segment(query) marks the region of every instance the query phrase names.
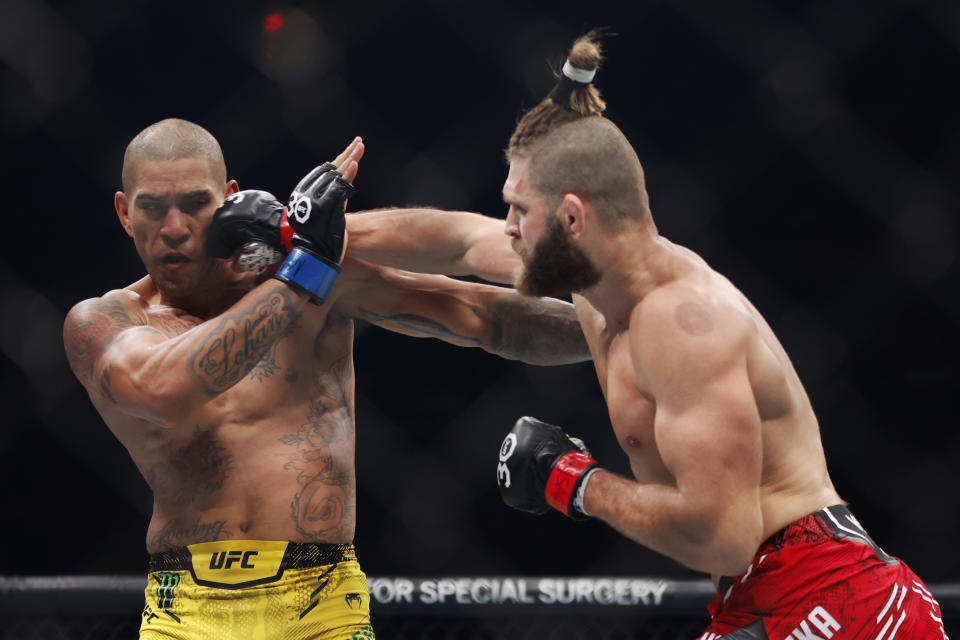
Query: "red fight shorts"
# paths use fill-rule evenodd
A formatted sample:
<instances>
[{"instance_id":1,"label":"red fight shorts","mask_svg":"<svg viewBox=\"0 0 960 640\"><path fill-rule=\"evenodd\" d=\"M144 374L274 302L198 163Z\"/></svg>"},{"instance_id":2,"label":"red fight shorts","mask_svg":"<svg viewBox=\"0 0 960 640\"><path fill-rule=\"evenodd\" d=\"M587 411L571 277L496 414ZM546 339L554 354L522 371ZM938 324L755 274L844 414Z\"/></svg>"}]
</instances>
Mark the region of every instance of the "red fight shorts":
<instances>
[{"instance_id":1,"label":"red fight shorts","mask_svg":"<svg viewBox=\"0 0 960 640\"><path fill-rule=\"evenodd\" d=\"M761 545L751 565L738 577L720 579L717 599L708 606L713 621L698 640L856 640L947 640L938 604L921 580L901 561L887 554L877 546L845 506L831 506L802 518L776 533Z\"/></svg>"}]
</instances>

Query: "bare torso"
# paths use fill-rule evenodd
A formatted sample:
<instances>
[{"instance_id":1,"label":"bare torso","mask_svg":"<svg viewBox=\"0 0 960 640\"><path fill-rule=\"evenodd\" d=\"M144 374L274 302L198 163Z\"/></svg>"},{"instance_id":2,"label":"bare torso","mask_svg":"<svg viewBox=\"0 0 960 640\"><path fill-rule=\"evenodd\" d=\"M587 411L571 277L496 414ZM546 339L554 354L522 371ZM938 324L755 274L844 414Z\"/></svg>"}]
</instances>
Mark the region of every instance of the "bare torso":
<instances>
[{"instance_id":1,"label":"bare torso","mask_svg":"<svg viewBox=\"0 0 960 640\"><path fill-rule=\"evenodd\" d=\"M680 284L694 287L703 294L747 317L751 328L744 355L751 389L761 424L762 462L760 497L764 539L794 520L823 507L842 502L829 479L817 421L805 391L786 353L759 312L727 279L714 271L692 252L674 245L681 268ZM602 316L581 298L577 298L578 313L584 318L583 328L594 353L594 360L616 438L629 459L631 470L638 483L676 487L676 482L661 457L654 431L657 403L631 356L627 327L620 331L608 331ZM688 320L691 331L697 331L698 316L693 310Z\"/></svg>"},{"instance_id":2,"label":"bare torso","mask_svg":"<svg viewBox=\"0 0 960 640\"><path fill-rule=\"evenodd\" d=\"M245 377L173 427L162 427L115 410L108 401L94 399L94 404L114 434L124 444L154 493L154 509L147 536L149 553L197 542L230 539L254 539L344 543L352 540L355 527L353 321L335 310L310 305ZM109 293L142 311L145 322L172 336L196 326L202 320L151 301L157 296L147 278L123 290Z\"/></svg>"}]
</instances>

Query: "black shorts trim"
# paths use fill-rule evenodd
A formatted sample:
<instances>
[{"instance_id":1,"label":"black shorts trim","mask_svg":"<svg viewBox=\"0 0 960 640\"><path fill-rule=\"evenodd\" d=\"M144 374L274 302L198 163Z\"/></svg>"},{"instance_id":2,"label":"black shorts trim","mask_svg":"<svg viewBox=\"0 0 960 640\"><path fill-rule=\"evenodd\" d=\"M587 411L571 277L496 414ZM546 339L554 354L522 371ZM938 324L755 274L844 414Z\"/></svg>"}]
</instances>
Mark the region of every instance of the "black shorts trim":
<instances>
[{"instance_id":1,"label":"black shorts trim","mask_svg":"<svg viewBox=\"0 0 960 640\"><path fill-rule=\"evenodd\" d=\"M280 573L288 569L302 569L338 563L353 556L352 551L353 547L351 543L334 544L324 543L308 543L288 542L280 568ZM181 547L149 555L149 572L166 571L192 571L192 557L188 547Z\"/></svg>"}]
</instances>

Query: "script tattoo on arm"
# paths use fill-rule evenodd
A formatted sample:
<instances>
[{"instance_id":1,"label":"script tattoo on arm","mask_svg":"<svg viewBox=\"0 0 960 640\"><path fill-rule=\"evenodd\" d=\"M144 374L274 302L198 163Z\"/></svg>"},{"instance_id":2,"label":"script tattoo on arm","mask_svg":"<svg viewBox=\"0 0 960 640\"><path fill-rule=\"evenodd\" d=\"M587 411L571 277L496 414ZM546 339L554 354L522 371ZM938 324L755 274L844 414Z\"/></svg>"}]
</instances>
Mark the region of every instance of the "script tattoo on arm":
<instances>
[{"instance_id":1,"label":"script tattoo on arm","mask_svg":"<svg viewBox=\"0 0 960 640\"><path fill-rule=\"evenodd\" d=\"M564 364L587 361L591 356L572 303L548 298L525 298L515 295L495 303L492 315L493 333L491 340L491 350L502 357L520 360L529 364L548 365Z\"/></svg>"},{"instance_id":2,"label":"script tattoo on arm","mask_svg":"<svg viewBox=\"0 0 960 640\"><path fill-rule=\"evenodd\" d=\"M298 315L293 291L279 290L252 300L247 304L214 320L214 327L191 359L193 372L200 380L211 397L228 389L248 373L284 334L285 330Z\"/></svg>"}]
</instances>

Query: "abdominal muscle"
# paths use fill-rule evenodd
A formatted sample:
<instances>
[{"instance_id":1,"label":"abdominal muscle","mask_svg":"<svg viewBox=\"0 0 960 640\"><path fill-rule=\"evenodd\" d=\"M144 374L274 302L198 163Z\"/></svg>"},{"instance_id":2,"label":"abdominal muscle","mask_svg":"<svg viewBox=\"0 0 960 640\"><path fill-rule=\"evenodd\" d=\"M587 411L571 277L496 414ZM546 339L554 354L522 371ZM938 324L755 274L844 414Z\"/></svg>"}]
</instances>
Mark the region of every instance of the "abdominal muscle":
<instances>
[{"instance_id":1,"label":"abdominal muscle","mask_svg":"<svg viewBox=\"0 0 960 640\"><path fill-rule=\"evenodd\" d=\"M235 539L289 540L303 542L342 543L352 541L355 525L354 443L352 437L336 442L325 441L311 423L301 424L280 421L251 424L222 424L212 428L160 429L154 426L152 436L142 441L134 458L154 493L154 509L147 535L147 550L152 553L200 542ZM344 429L353 432L352 418L343 410Z\"/></svg>"}]
</instances>

